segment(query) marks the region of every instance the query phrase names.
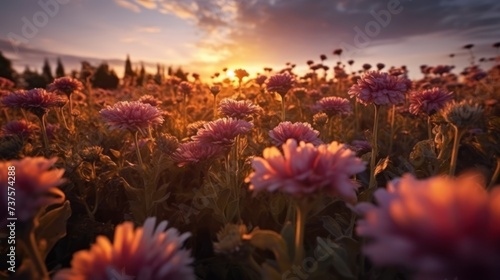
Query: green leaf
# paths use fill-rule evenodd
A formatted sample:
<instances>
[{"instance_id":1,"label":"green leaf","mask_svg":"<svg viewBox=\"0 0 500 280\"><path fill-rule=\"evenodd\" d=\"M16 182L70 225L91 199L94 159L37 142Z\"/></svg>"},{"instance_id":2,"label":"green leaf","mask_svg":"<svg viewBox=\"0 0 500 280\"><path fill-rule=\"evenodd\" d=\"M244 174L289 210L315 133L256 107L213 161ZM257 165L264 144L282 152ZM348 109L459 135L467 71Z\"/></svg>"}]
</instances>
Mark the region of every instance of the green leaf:
<instances>
[{"instance_id":1,"label":"green leaf","mask_svg":"<svg viewBox=\"0 0 500 280\"><path fill-rule=\"evenodd\" d=\"M334 239L339 237L343 235L343 233L341 227L338 223L338 222L334 220L331 216L323 216L319 219L321 219L323 223L323 227L331 234Z\"/></svg>"},{"instance_id":2,"label":"green leaf","mask_svg":"<svg viewBox=\"0 0 500 280\"><path fill-rule=\"evenodd\" d=\"M295 230L291 222L286 222L281 231L281 235L284 240L286 244L287 248L289 248L289 259L293 259L295 252L294 253L295 248L294 244L295 234Z\"/></svg>"},{"instance_id":3,"label":"green leaf","mask_svg":"<svg viewBox=\"0 0 500 280\"><path fill-rule=\"evenodd\" d=\"M265 280L281 280L282 278L280 274L275 268L270 265L266 263L263 263L261 266L262 279Z\"/></svg>"},{"instance_id":4,"label":"green leaf","mask_svg":"<svg viewBox=\"0 0 500 280\"><path fill-rule=\"evenodd\" d=\"M375 168L374 174L375 176L380 173L386 169L389 163L390 162L389 157L385 157L387 158L380 159Z\"/></svg>"},{"instance_id":5,"label":"green leaf","mask_svg":"<svg viewBox=\"0 0 500 280\"><path fill-rule=\"evenodd\" d=\"M45 213L40 217L39 222L39 226L35 229L35 234L38 241L45 240L44 250L41 251L44 260L48 254L56 243L62 238L66 235L66 225L68 220L72 213L69 201L65 201L63 205L57 208L51 210Z\"/></svg>"},{"instance_id":6,"label":"green leaf","mask_svg":"<svg viewBox=\"0 0 500 280\"><path fill-rule=\"evenodd\" d=\"M256 227L251 233L243 236L243 239L249 240L251 245L259 249L265 250L269 250L273 252L278 263L281 271L284 271L290 268L291 264L288 251L288 248L284 240L281 235L274 231L270 230L262 230Z\"/></svg>"}]
</instances>

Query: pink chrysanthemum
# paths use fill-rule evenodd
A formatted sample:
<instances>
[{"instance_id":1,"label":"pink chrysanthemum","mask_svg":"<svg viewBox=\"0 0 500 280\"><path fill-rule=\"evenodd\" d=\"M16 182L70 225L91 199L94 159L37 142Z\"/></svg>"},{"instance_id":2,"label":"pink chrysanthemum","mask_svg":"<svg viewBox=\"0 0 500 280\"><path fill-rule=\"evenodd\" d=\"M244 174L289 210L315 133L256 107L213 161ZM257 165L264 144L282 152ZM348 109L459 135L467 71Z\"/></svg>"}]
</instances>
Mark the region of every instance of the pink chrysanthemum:
<instances>
[{"instance_id":1,"label":"pink chrysanthemum","mask_svg":"<svg viewBox=\"0 0 500 280\"><path fill-rule=\"evenodd\" d=\"M21 121L13 121L9 122L3 126L1 130L3 135L12 136L17 136L23 139L29 138L31 136L35 133L35 131L39 129L37 125L30 122L28 122L24 120L19 120Z\"/></svg>"},{"instance_id":2,"label":"pink chrysanthemum","mask_svg":"<svg viewBox=\"0 0 500 280\"><path fill-rule=\"evenodd\" d=\"M378 265L400 265L416 271L421 279L500 279L500 190L498 186L489 194L481 183L480 175L472 174L458 178L442 177L434 177L423 180L418 180L409 174L388 184L387 190L381 188L374 193L378 206L368 203L361 203L355 207L365 217L358 222L357 233L362 236L370 238L371 242L364 248L364 252Z\"/></svg>"},{"instance_id":3,"label":"pink chrysanthemum","mask_svg":"<svg viewBox=\"0 0 500 280\"><path fill-rule=\"evenodd\" d=\"M330 118L336 115L348 115L352 113L352 108L350 102L345 98L331 96L329 97L325 97L316 102L316 107L317 111L326 113Z\"/></svg>"},{"instance_id":4,"label":"pink chrysanthemum","mask_svg":"<svg viewBox=\"0 0 500 280\"><path fill-rule=\"evenodd\" d=\"M119 129L128 130L132 132L140 131L143 132L149 127L153 125L162 124L164 120L162 116L161 110L148 104L136 101L131 102L125 101L114 104L113 107L108 106L100 111L100 115L111 129Z\"/></svg>"},{"instance_id":5,"label":"pink chrysanthemum","mask_svg":"<svg viewBox=\"0 0 500 280\"><path fill-rule=\"evenodd\" d=\"M453 93L445 91L435 86L434 88L421 91L417 91L410 96L410 105L409 109L410 113L415 115L424 114L429 116L435 113L445 107L445 105L453 99Z\"/></svg>"},{"instance_id":6,"label":"pink chrysanthemum","mask_svg":"<svg viewBox=\"0 0 500 280\"><path fill-rule=\"evenodd\" d=\"M262 86L264 84L268 77L264 75L259 75L259 76L255 78L255 82L260 86Z\"/></svg>"},{"instance_id":7,"label":"pink chrysanthemum","mask_svg":"<svg viewBox=\"0 0 500 280\"><path fill-rule=\"evenodd\" d=\"M197 141L193 141L189 142L180 144L176 150L172 155L173 161L180 167L182 167L190 164L194 164L211 160L223 155L224 151L222 147L217 145L203 144Z\"/></svg>"},{"instance_id":8,"label":"pink chrysanthemum","mask_svg":"<svg viewBox=\"0 0 500 280\"><path fill-rule=\"evenodd\" d=\"M352 99L355 96L357 101L365 105L371 104L380 105L395 105L403 103L405 99L405 92L411 88L411 81L403 77L398 77L387 74L389 73L374 71L369 71L359 79L358 78L357 84L352 85L348 92Z\"/></svg>"},{"instance_id":9,"label":"pink chrysanthemum","mask_svg":"<svg viewBox=\"0 0 500 280\"><path fill-rule=\"evenodd\" d=\"M144 95L140 97L138 101L142 103L149 104L154 107L157 107L162 104L162 101L161 101L155 97L151 95Z\"/></svg>"},{"instance_id":10,"label":"pink chrysanthemum","mask_svg":"<svg viewBox=\"0 0 500 280\"><path fill-rule=\"evenodd\" d=\"M219 112L224 116L230 118L241 119L245 119L257 114L261 112L261 107L252 103L251 101L247 100L242 100L238 101L230 98L226 98L220 101L219 108Z\"/></svg>"},{"instance_id":11,"label":"pink chrysanthemum","mask_svg":"<svg viewBox=\"0 0 500 280\"><path fill-rule=\"evenodd\" d=\"M190 233L181 234L174 228L167 229L168 221L162 221L156 227L156 218L147 218L142 227L134 229L133 222L124 222L116 227L113 242L104 236L98 236L96 241L89 250L84 250L74 253L70 269L63 269L55 275L54 280L71 280L75 279L90 280L125 279L162 280L175 280L179 279L192 280L196 279L193 269L190 265L193 261L188 250L183 248L183 243L190 237Z\"/></svg>"},{"instance_id":12,"label":"pink chrysanthemum","mask_svg":"<svg viewBox=\"0 0 500 280\"><path fill-rule=\"evenodd\" d=\"M252 165L254 172L247 177L246 182L251 182L250 189L256 192L265 191L273 192L278 191L288 194L299 199L309 195L326 194L338 197L352 203L357 200L356 191L358 187L350 177L365 170L365 163L355 156L354 152L348 149L344 145L334 142L316 147L310 143L300 142L299 146L294 139L290 139L282 146L283 154L276 147L266 148L263 153L263 157L257 157L252 160Z\"/></svg>"},{"instance_id":13,"label":"pink chrysanthemum","mask_svg":"<svg viewBox=\"0 0 500 280\"><path fill-rule=\"evenodd\" d=\"M18 221L26 222L33 218L41 209L50 205L57 204L64 202L65 196L63 192L56 187L60 185L65 181L62 177L64 173L64 169L55 169L49 170L56 162L58 158L48 159L41 157L26 157L21 160L0 162L0 198L2 202L1 215L1 219L0 223L3 228L7 217L17 217ZM7 192L15 192L15 212L12 216L8 212L8 206L13 206L8 201ZM13 165L15 176L8 173L12 168ZM15 177L15 181L8 178Z\"/></svg>"},{"instance_id":14,"label":"pink chrysanthemum","mask_svg":"<svg viewBox=\"0 0 500 280\"><path fill-rule=\"evenodd\" d=\"M14 87L15 86L14 82L13 82L10 80L3 77L0 77L0 89L10 89Z\"/></svg>"},{"instance_id":15,"label":"pink chrysanthemum","mask_svg":"<svg viewBox=\"0 0 500 280\"><path fill-rule=\"evenodd\" d=\"M222 118L214 121L209 122L204 125L202 129L198 130L197 135L193 136L191 140L202 142L200 143L207 144L225 146L232 146L237 136L249 133L253 127L253 124L244 120L240 120L228 118Z\"/></svg>"},{"instance_id":16,"label":"pink chrysanthemum","mask_svg":"<svg viewBox=\"0 0 500 280\"><path fill-rule=\"evenodd\" d=\"M67 95L69 97L71 94L79 92L83 90L83 86L81 82L76 79L69 77L62 77L55 79L52 83L48 85L48 90L52 92L63 94Z\"/></svg>"},{"instance_id":17,"label":"pink chrysanthemum","mask_svg":"<svg viewBox=\"0 0 500 280\"><path fill-rule=\"evenodd\" d=\"M66 100L55 94L48 92L40 88L36 88L28 91L19 91L13 92L7 95L2 98L2 103L7 107L24 109L34 114L39 117L45 115L51 108L56 107L62 107L66 102Z\"/></svg>"},{"instance_id":18,"label":"pink chrysanthemum","mask_svg":"<svg viewBox=\"0 0 500 280\"><path fill-rule=\"evenodd\" d=\"M319 131L313 129L309 123L303 122L299 122L293 123L286 121L278 124L273 130L269 131L269 135L273 144L277 146L283 145L289 139L293 139L298 142L302 141L307 143L311 143L316 146L323 143L319 137Z\"/></svg>"},{"instance_id":19,"label":"pink chrysanthemum","mask_svg":"<svg viewBox=\"0 0 500 280\"><path fill-rule=\"evenodd\" d=\"M287 72L282 73L276 74L270 77L266 84L267 91L272 93L275 92L282 96L286 95L287 92L293 87L294 81L294 77Z\"/></svg>"},{"instance_id":20,"label":"pink chrysanthemum","mask_svg":"<svg viewBox=\"0 0 500 280\"><path fill-rule=\"evenodd\" d=\"M190 95L192 92L193 88L192 84L186 81L182 81L178 86L178 89L181 94L186 95Z\"/></svg>"}]
</instances>

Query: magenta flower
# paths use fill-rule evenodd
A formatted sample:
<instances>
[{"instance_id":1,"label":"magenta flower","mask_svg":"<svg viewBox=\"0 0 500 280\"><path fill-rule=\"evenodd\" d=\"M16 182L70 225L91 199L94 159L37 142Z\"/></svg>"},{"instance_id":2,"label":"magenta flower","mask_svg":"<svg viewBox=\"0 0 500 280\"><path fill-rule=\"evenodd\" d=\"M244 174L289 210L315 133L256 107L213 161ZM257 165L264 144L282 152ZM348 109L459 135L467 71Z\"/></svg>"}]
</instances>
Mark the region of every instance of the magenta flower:
<instances>
[{"instance_id":1,"label":"magenta flower","mask_svg":"<svg viewBox=\"0 0 500 280\"><path fill-rule=\"evenodd\" d=\"M26 222L33 218L40 210L47 206L64 202L65 196L63 192L56 187L66 182L62 177L64 173L64 169L55 169L49 170L56 162L57 158L48 159L41 157L26 157L20 160L0 162L0 198L2 202L2 207L0 211L2 219L0 223L3 228L7 217L17 217L18 221ZM7 193L13 191L12 187L15 187L15 212L13 216L8 213L8 206L13 206L8 201ZM8 172L12 170L16 176L12 176ZM15 177L15 181L7 178ZM14 167L9 169L10 165Z\"/></svg>"},{"instance_id":2,"label":"magenta flower","mask_svg":"<svg viewBox=\"0 0 500 280\"><path fill-rule=\"evenodd\" d=\"M244 120L240 120L228 118L222 118L214 121L211 121L205 124L202 129L198 130L197 135L191 137L192 140L201 142L201 143L205 144L225 146L232 146L237 136L249 133L253 129L253 124Z\"/></svg>"},{"instance_id":3,"label":"magenta flower","mask_svg":"<svg viewBox=\"0 0 500 280\"><path fill-rule=\"evenodd\" d=\"M264 84L268 77L264 75L259 75L256 79L255 77L255 82L260 86L262 86Z\"/></svg>"},{"instance_id":4,"label":"magenta flower","mask_svg":"<svg viewBox=\"0 0 500 280\"><path fill-rule=\"evenodd\" d=\"M162 101L161 101L155 97L151 95L144 95L140 97L138 101L142 103L149 104L154 107L157 107L162 104Z\"/></svg>"},{"instance_id":5,"label":"magenta flower","mask_svg":"<svg viewBox=\"0 0 500 280\"><path fill-rule=\"evenodd\" d=\"M0 77L0 89L10 89L14 87L15 86L14 82L13 82L10 80L3 77Z\"/></svg>"},{"instance_id":6,"label":"magenta flower","mask_svg":"<svg viewBox=\"0 0 500 280\"><path fill-rule=\"evenodd\" d=\"M266 148L263 153L263 157L255 157L252 161L253 172L247 177L246 182L250 182L250 190L257 192L266 191L270 192L279 191L300 199L307 196L325 194L338 197L349 202L357 201L356 191L358 187L350 177L365 170L365 163L360 159L355 157L354 152L348 149L343 145L336 142L327 145L323 144L317 147L309 143L302 142L298 145L294 139L290 139L282 146L283 154L275 147Z\"/></svg>"},{"instance_id":7,"label":"magenta flower","mask_svg":"<svg viewBox=\"0 0 500 280\"><path fill-rule=\"evenodd\" d=\"M119 129L128 130L132 132L140 131L143 133L149 127L153 125L162 124L164 120L162 116L162 112L158 108L154 107L149 104L145 104L141 102L135 101L130 102L126 101L122 101L114 104L113 107L109 106L99 112L103 119L111 129Z\"/></svg>"},{"instance_id":8,"label":"magenta flower","mask_svg":"<svg viewBox=\"0 0 500 280\"><path fill-rule=\"evenodd\" d=\"M387 190L381 188L375 192L377 206L369 203L361 203L355 207L365 217L358 222L357 233L372 240L364 247L364 252L378 265L396 265L406 267L417 272L419 279L500 279L500 222L500 189L497 185L489 195L482 183L479 174L470 174L459 178L445 177L434 177L423 180L418 180L408 173L400 179L389 183Z\"/></svg>"},{"instance_id":9,"label":"magenta flower","mask_svg":"<svg viewBox=\"0 0 500 280\"><path fill-rule=\"evenodd\" d=\"M69 97L71 94L79 92L83 90L83 86L81 82L76 79L69 77L63 77L55 79L52 83L48 85L48 90L55 93L64 94Z\"/></svg>"},{"instance_id":10,"label":"magenta flower","mask_svg":"<svg viewBox=\"0 0 500 280\"><path fill-rule=\"evenodd\" d=\"M51 108L56 107L62 107L67 101L53 93L49 93L43 89L39 88L36 88L28 91L19 91L13 92L7 95L2 98L2 102L6 107L24 109L34 114L40 118L48 112Z\"/></svg>"},{"instance_id":11,"label":"magenta flower","mask_svg":"<svg viewBox=\"0 0 500 280\"><path fill-rule=\"evenodd\" d=\"M285 96L288 91L293 87L294 81L294 77L287 72L283 72L285 73L274 74L276 75L271 76L267 82L266 83L266 87L268 91L272 93L275 92L282 96Z\"/></svg>"},{"instance_id":12,"label":"magenta flower","mask_svg":"<svg viewBox=\"0 0 500 280\"><path fill-rule=\"evenodd\" d=\"M39 128L36 124L31 123L24 120L19 120L21 121L13 121L9 122L3 126L1 130L3 135L12 136L17 136L21 138L22 139L26 139L32 136Z\"/></svg>"},{"instance_id":13,"label":"magenta flower","mask_svg":"<svg viewBox=\"0 0 500 280\"><path fill-rule=\"evenodd\" d=\"M336 115L348 115L352 113L352 108L350 103L348 99L337 97L332 96L330 97L325 97L316 102L316 108L319 112L323 112L327 114L330 118Z\"/></svg>"},{"instance_id":14,"label":"magenta flower","mask_svg":"<svg viewBox=\"0 0 500 280\"><path fill-rule=\"evenodd\" d=\"M230 98L226 98L221 101L219 107L219 112L224 116L230 118L241 119L245 119L257 114L262 111L261 107L252 103L252 102L248 100L244 100L238 101Z\"/></svg>"},{"instance_id":15,"label":"magenta flower","mask_svg":"<svg viewBox=\"0 0 500 280\"><path fill-rule=\"evenodd\" d=\"M196 280L193 269L190 265L193 261L190 255L190 251L182 248L185 241L190 237L190 233L180 234L176 228L167 229L168 221L162 221L156 227L156 218L147 218L142 227L134 229L133 222L124 222L116 227L113 242L104 236L98 236L96 241L89 249L76 252L73 256L70 268L59 271L55 276L54 280L71 280L75 279L88 280L128 279L161 280L159 279L172 280L181 279Z\"/></svg>"},{"instance_id":16,"label":"magenta flower","mask_svg":"<svg viewBox=\"0 0 500 280\"><path fill-rule=\"evenodd\" d=\"M380 105L395 105L403 103L405 99L405 92L411 88L411 81L403 77L398 77L387 74L389 73L374 71L370 71L365 74L350 88L348 92L351 98L356 97L357 101L365 105L371 104Z\"/></svg>"},{"instance_id":17,"label":"magenta flower","mask_svg":"<svg viewBox=\"0 0 500 280\"><path fill-rule=\"evenodd\" d=\"M180 167L192 164L209 161L219 157L223 155L226 151L220 146L216 145L204 144L197 141L193 141L189 142L180 144L176 150L172 155L172 160Z\"/></svg>"},{"instance_id":18,"label":"magenta flower","mask_svg":"<svg viewBox=\"0 0 500 280\"><path fill-rule=\"evenodd\" d=\"M445 107L445 105L453 99L453 95L452 92L448 92L441 89L435 86L434 88L421 91L417 91L410 96L410 105L409 109L410 113L415 115L424 114L429 116L435 113Z\"/></svg>"},{"instance_id":19,"label":"magenta flower","mask_svg":"<svg viewBox=\"0 0 500 280\"><path fill-rule=\"evenodd\" d=\"M182 81L178 86L178 90L179 90L181 94L186 95L186 96L191 94L193 89L193 88L192 84L186 81Z\"/></svg>"},{"instance_id":20,"label":"magenta flower","mask_svg":"<svg viewBox=\"0 0 500 280\"><path fill-rule=\"evenodd\" d=\"M302 142L311 143L316 146L323 143L319 138L319 131L313 129L309 123L303 122L299 122L293 123L286 121L278 124L273 130L269 131L269 135L273 144L277 146L283 145L289 139L293 139L297 142Z\"/></svg>"}]
</instances>

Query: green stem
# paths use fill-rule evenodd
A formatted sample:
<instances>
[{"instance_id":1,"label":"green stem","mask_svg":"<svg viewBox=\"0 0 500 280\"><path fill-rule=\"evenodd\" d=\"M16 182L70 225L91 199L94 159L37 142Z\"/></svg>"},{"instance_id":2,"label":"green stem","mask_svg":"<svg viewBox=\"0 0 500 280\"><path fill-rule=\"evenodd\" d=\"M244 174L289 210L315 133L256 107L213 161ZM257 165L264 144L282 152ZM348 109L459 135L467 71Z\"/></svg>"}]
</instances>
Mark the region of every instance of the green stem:
<instances>
[{"instance_id":1,"label":"green stem","mask_svg":"<svg viewBox=\"0 0 500 280\"><path fill-rule=\"evenodd\" d=\"M137 130L134 134L134 140L136 152L139 164L139 165L143 171L145 170L139 146L138 139L138 132Z\"/></svg>"},{"instance_id":2,"label":"green stem","mask_svg":"<svg viewBox=\"0 0 500 280\"><path fill-rule=\"evenodd\" d=\"M376 181L375 174L375 170L376 160L378 152L378 121L380 113L380 109L379 105L374 105L375 109L374 123L373 128L372 145L372 149L370 163L370 177L369 188L375 188L377 184Z\"/></svg>"},{"instance_id":3,"label":"green stem","mask_svg":"<svg viewBox=\"0 0 500 280\"><path fill-rule=\"evenodd\" d=\"M496 164L496 168L493 174L490 182L488 186L488 190L491 190L498 179L498 178L500 174L500 157L497 157Z\"/></svg>"},{"instance_id":4,"label":"green stem","mask_svg":"<svg viewBox=\"0 0 500 280\"><path fill-rule=\"evenodd\" d=\"M41 278L39 279L49 279L49 275L45 265L45 263L41 255L37 244L35 235L34 231L34 227L25 238L24 246L39 275Z\"/></svg>"},{"instance_id":5,"label":"green stem","mask_svg":"<svg viewBox=\"0 0 500 280\"><path fill-rule=\"evenodd\" d=\"M391 115L390 128L390 132L389 147L388 154L391 154L393 145L394 134L395 116L396 110L396 106L394 105L392 106Z\"/></svg>"},{"instance_id":6,"label":"green stem","mask_svg":"<svg viewBox=\"0 0 500 280\"><path fill-rule=\"evenodd\" d=\"M286 112L285 111L285 95L280 95L281 97L281 117L282 121L285 121Z\"/></svg>"},{"instance_id":7,"label":"green stem","mask_svg":"<svg viewBox=\"0 0 500 280\"><path fill-rule=\"evenodd\" d=\"M46 128L45 118L46 116L45 114L40 117L41 127L42 125L41 130L44 147L48 152L49 149L49 143Z\"/></svg>"},{"instance_id":8,"label":"green stem","mask_svg":"<svg viewBox=\"0 0 500 280\"><path fill-rule=\"evenodd\" d=\"M452 125L452 126L454 130L454 141L452 150L450 166L449 173L450 176L454 176L455 174L459 148L461 138L463 134L464 133L460 132L458 127L454 125Z\"/></svg>"},{"instance_id":9,"label":"green stem","mask_svg":"<svg viewBox=\"0 0 500 280\"><path fill-rule=\"evenodd\" d=\"M297 205L296 217L295 234L295 248L294 265L301 265L304 257L304 238L305 224L308 212L308 207L305 202L298 202Z\"/></svg>"},{"instance_id":10,"label":"green stem","mask_svg":"<svg viewBox=\"0 0 500 280\"><path fill-rule=\"evenodd\" d=\"M214 121L217 117L217 95L214 95L214 102L213 115Z\"/></svg>"}]
</instances>

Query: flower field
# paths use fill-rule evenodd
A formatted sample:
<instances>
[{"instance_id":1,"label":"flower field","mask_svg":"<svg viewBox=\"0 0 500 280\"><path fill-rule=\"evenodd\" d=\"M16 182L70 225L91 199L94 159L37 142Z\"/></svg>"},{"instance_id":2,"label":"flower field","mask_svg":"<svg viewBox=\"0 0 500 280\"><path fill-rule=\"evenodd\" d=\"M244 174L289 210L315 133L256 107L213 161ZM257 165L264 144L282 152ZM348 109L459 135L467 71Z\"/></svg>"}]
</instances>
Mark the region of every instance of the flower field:
<instances>
[{"instance_id":1,"label":"flower field","mask_svg":"<svg viewBox=\"0 0 500 280\"><path fill-rule=\"evenodd\" d=\"M298 74L293 63L275 71L266 67L262 73L250 75L245 69L234 69L234 78L225 69L204 80L196 73L182 79L172 74L140 82L122 80L118 89L108 90L93 86L95 72L91 69L78 75L55 78L46 88L26 88L0 77L0 167L2 243L2 277L10 279L273 279L500 279L500 63L486 69L476 63L459 70L447 65L422 65L418 78L410 79L406 67L387 67L381 63L374 66L341 60L342 49L334 50L334 67L310 63L308 73Z\"/></svg>"}]
</instances>

